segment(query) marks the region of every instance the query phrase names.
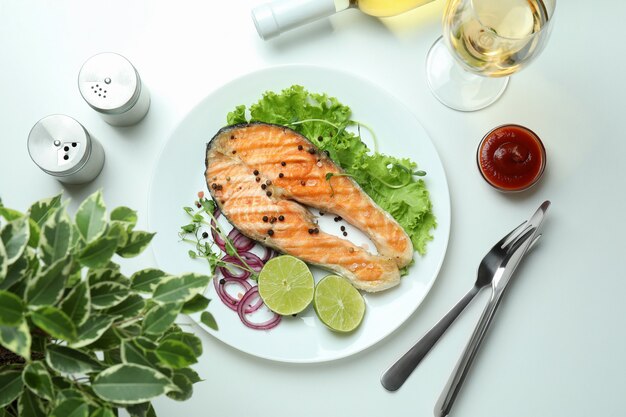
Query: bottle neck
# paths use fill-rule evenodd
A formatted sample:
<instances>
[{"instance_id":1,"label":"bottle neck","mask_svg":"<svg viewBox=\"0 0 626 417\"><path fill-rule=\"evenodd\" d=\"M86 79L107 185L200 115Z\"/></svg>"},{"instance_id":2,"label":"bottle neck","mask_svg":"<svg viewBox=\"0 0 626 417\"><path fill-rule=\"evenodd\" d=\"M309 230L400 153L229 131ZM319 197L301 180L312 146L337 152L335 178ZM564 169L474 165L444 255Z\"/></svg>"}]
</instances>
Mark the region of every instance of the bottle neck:
<instances>
[{"instance_id":1,"label":"bottle neck","mask_svg":"<svg viewBox=\"0 0 626 417\"><path fill-rule=\"evenodd\" d=\"M277 36L283 32L313 21L329 16L352 6L352 0L276 0L261 5L252 9L252 16L259 35L266 40Z\"/></svg>"}]
</instances>

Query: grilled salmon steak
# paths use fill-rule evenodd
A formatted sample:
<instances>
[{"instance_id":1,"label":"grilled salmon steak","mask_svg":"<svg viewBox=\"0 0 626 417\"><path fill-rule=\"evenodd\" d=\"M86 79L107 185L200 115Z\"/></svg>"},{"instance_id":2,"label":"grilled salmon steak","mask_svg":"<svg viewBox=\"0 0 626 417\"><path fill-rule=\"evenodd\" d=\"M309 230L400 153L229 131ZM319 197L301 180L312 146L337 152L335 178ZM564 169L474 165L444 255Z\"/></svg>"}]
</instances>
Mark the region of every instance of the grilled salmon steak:
<instances>
[{"instance_id":1,"label":"grilled salmon steak","mask_svg":"<svg viewBox=\"0 0 626 417\"><path fill-rule=\"evenodd\" d=\"M225 127L216 134L207 146L205 175L209 191L224 215L245 235L281 252L298 257L305 261L337 272L350 280L356 288L368 291L380 291L399 283L399 268L407 265L412 260L413 250L410 238L393 218L373 202L350 177L341 176L342 170L307 139L298 133L286 127L262 123L252 123ZM317 227L314 217L303 205L314 207L341 217L367 234L378 250L378 254L372 254L344 239L324 233ZM334 175L327 180L328 172Z\"/></svg>"}]
</instances>

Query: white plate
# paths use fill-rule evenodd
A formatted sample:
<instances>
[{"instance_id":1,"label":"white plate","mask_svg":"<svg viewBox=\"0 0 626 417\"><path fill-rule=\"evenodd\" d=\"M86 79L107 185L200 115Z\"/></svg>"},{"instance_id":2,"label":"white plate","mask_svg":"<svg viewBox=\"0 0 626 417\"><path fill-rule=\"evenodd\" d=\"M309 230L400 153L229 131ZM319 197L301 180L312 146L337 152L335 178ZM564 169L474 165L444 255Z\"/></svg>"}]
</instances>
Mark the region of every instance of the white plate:
<instances>
[{"instance_id":1,"label":"white plate","mask_svg":"<svg viewBox=\"0 0 626 417\"><path fill-rule=\"evenodd\" d=\"M214 300L209 307L219 325L219 331L214 331L202 325L205 330L228 345L255 356L283 362L324 362L349 356L371 346L390 334L412 315L427 294L436 278L445 255L450 229L450 204L448 187L443 167L436 150L418 120L404 105L372 83L356 76L327 68L296 65L269 68L246 75L223 86L209 95L184 118L164 147L155 169L149 197L149 230L158 232L152 244L159 267L171 273L194 272L208 273L208 264L188 258L189 245L178 240L179 227L190 220L181 207L191 205L198 191L206 189L203 175L206 143L226 122L226 114L240 104L251 105L267 90L279 91L294 84L302 85L311 92L325 92L352 108L353 118L372 127L379 141L379 151L391 155L412 158L427 172L426 180L439 226L434 231L434 240L428 244L428 254L422 257L416 254L416 261L399 286L379 294L364 294L367 307L363 323L353 334L342 335L331 332L317 319L311 306L296 317L286 317L279 326L269 331L259 331L246 328L239 320L236 314L221 304L211 284L206 295ZM349 237L358 244L367 240L351 228ZM317 280L327 273L316 269L314 273ZM323 229L327 226L338 230L338 224L320 224ZM192 315L193 319L199 323L199 315ZM329 215L321 218L328 222Z\"/></svg>"}]
</instances>

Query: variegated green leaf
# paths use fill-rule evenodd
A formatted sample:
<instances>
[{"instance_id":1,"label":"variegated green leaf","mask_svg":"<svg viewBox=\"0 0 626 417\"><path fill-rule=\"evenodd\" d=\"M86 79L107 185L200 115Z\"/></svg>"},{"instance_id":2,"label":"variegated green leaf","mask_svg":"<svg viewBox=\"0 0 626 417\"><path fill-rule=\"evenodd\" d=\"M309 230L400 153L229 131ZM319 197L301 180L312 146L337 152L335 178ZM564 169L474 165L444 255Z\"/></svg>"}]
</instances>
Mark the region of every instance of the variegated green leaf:
<instances>
[{"instance_id":1,"label":"variegated green leaf","mask_svg":"<svg viewBox=\"0 0 626 417\"><path fill-rule=\"evenodd\" d=\"M187 367L197 362L197 359L193 350L182 342L175 340L163 340L158 346L155 352L162 364L173 369L178 369Z\"/></svg>"},{"instance_id":2,"label":"variegated green leaf","mask_svg":"<svg viewBox=\"0 0 626 417\"><path fill-rule=\"evenodd\" d=\"M89 407L87 403L82 399L76 398L72 398L59 403L52 411L49 417L88 417L89 413Z\"/></svg>"},{"instance_id":3,"label":"variegated green leaf","mask_svg":"<svg viewBox=\"0 0 626 417\"><path fill-rule=\"evenodd\" d=\"M90 286L103 282L111 281L119 283L123 285L128 286L129 282L128 278L124 277L119 270L119 268L112 268L111 263L104 268L100 269L92 269L88 271L87 277Z\"/></svg>"},{"instance_id":4,"label":"variegated green leaf","mask_svg":"<svg viewBox=\"0 0 626 417\"><path fill-rule=\"evenodd\" d=\"M59 305L60 309L67 314L68 317L78 326L82 325L88 318L91 307L90 291L87 281L82 281L76 284Z\"/></svg>"},{"instance_id":5,"label":"variegated green leaf","mask_svg":"<svg viewBox=\"0 0 626 417\"><path fill-rule=\"evenodd\" d=\"M105 267L110 261L116 250L118 242L118 236L107 236L102 238L95 240L88 244L79 252L78 261L83 265L87 267L96 269Z\"/></svg>"},{"instance_id":6,"label":"variegated green leaf","mask_svg":"<svg viewBox=\"0 0 626 417\"><path fill-rule=\"evenodd\" d=\"M121 316L125 320L131 319L136 316L145 308L146 302L144 298L137 294L132 294L123 301L115 306L105 310L105 313L114 316Z\"/></svg>"},{"instance_id":7,"label":"variegated green leaf","mask_svg":"<svg viewBox=\"0 0 626 417\"><path fill-rule=\"evenodd\" d=\"M0 372L0 409L5 407L13 402L22 392L23 388L23 384L21 372L18 370L9 370Z\"/></svg>"},{"instance_id":8,"label":"variegated green leaf","mask_svg":"<svg viewBox=\"0 0 626 417\"><path fill-rule=\"evenodd\" d=\"M184 304L182 309L182 313L186 314L190 314L202 311L206 309L210 303L210 299L207 298L200 294L196 294L195 296Z\"/></svg>"},{"instance_id":9,"label":"variegated green leaf","mask_svg":"<svg viewBox=\"0 0 626 417\"><path fill-rule=\"evenodd\" d=\"M129 296L129 291L128 287L118 282L106 281L104 282L100 282L90 287L90 292L92 308L97 309L103 309L112 307L120 303Z\"/></svg>"},{"instance_id":10,"label":"variegated green leaf","mask_svg":"<svg viewBox=\"0 0 626 417\"><path fill-rule=\"evenodd\" d=\"M86 346L97 341L111 326L115 319L116 318L112 316L96 315L92 315L78 328L76 340L70 344L71 347L78 348Z\"/></svg>"},{"instance_id":11,"label":"variegated green leaf","mask_svg":"<svg viewBox=\"0 0 626 417\"><path fill-rule=\"evenodd\" d=\"M179 373L177 369L172 377L172 381L178 390L167 393L168 397L177 401L185 401L192 397L193 391L193 387L192 383L185 374Z\"/></svg>"},{"instance_id":12,"label":"variegated green leaf","mask_svg":"<svg viewBox=\"0 0 626 417\"><path fill-rule=\"evenodd\" d=\"M89 417L116 417L116 416L110 408L109 408L102 407L95 410L91 413Z\"/></svg>"},{"instance_id":13,"label":"variegated green leaf","mask_svg":"<svg viewBox=\"0 0 626 417\"><path fill-rule=\"evenodd\" d=\"M4 290L0 290L0 325L11 326L16 326L23 320L25 309L23 301L13 293Z\"/></svg>"},{"instance_id":14,"label":"variegated green leaf","mask_svg":"<svg viewBox=\"0 0 626 417\"><path fill-rule=\"evenodd\" d=\"M0 283L1 283L6 279L8 271L8 257L3 243L1 239L0 241Z\"/></svg>"},{"instance_id":15,"label":"variegated green leaf","mask_svg":"<svg viewBox=\"0 0 626 417\"><path fill-rule=\"evenodd\" d=\"M146 334L161 334L171 326L174 322L181 309L182 305L181 303L173 303L169 304L161 305L156 306L149 310L144 319L142 325L142 331Z\"/></svg>"},{"instance_id":16,"label":"variegated green leaf","mask_svg":"<svg viewBox=\"0 0 626 417\"><path fill-rule=\"evenodd\" d=\"M30 360L30 352L32 340L29 327L25 319L17 326L0 326L0 345L1 345L8 350L16 354L21 356L27 360Z\"/></svg>"},{"instance_id":17,"label":"variegated green leaf","mask_svg":"<svg viewBox=\"0 0 626 417\"><path fill-rule=\"evenodd\" d=\"M92 384L93 392L104 400L119 404L139 404L166 393L177 389L168 378L159 372L151 368L134 364L118 364L103 371L97 375Z\"/></svg>"},{"instance_id":18,"label":"variegated green leaf","mask_svg":"<svg viewBox=\"0 0 626 417\"><path fill-rule=\"evenodd\" d=\"M47 417L43 406L39 398L29 390L25 389L22 393L18 400L18 413L20 417Z\"/></svg>"},{"instance_id":19,"label":"variegated green leaf","mask_svg":"<svg viewBox=\"0 0 626 417\"><path fill-rule=\"evenodd\" d=\"M90 243L104 234L107 226L106 207L103 200L101 191L97 191L82 202L77 211L75 221L82 238L85 242Z\"/></svg>"},{"instance_id":20,"label":"variegated green leaf","mask_svg":"<svg viewBox=\"0 0 626 417\"><path fill-rule=\"evenodd\" d=\"M42 251L42 258L46 264L51 264L66 256L70 248L72 227L71 220L65 209L59 209L51 215L43 225L41 232L40 246Z\"/></svg>"},{"instance_id":21,"label":"variegated green leaf","mask_svg":"<svg viewBox=\"0 0 626 417\"><path fill-rule=\"evenodd\" d=\"M30 234L30 230L27 216L22 216L6 224L0 232L0 237L4 245L7 259L7 265L9 265L16 261L23 253L28 243Z\"/></svg>"},{"instance_id":22,"label":"variegated green leaf","mask_svg":"<svg viewBox=\"0 0 626 417\"><path fill-rule=\"evenodd\" d=\"M45 365L40 361L30 362L25 368L22 375L24 384L38 396L52 402L55 396L54 392L55 390L52 383L52 380Z\"/></svg>"},{"instance_id":23,"label":"variegated green leaf","mask_svg":"<svg viewBox=\"0 0 626 417\"><path fill-rule=\"evenodd\" d=\"M151 362L143 351L134 341L129 340L122 342L120 347L121 355L122 360L126 363L132 363L142 365L149 367L154 368L155 364Z\"/></svg>"},{"instance_id":24,"label":"variegated green leaf","mask_svg":"<svg viewBox=\"0 0 626 417\"><path fill-rule=\"evenodd\" d=\"M57 307L49 306L43 306L32 312L30 317L34 324L44 331L52 336L52 337L70 342L76 339L77 335L76 327L67 315Z\"/></svg>"},{"instance_id":25,"label":"variegated green leaf","mask_svg":"<svg viewBox=\"0 0 626 417\"><path fill-rule=\"evenodd\" d=\"M201 340L195 335L191 333L181 332L176 332L163 337L162 341L169 340L174 340L179 341L191 348L197 358L202 355L203 349Z\"/></svg>"},{"instance_id":26,"label":"variegated green leaf","mask_svg":"<svg viewBox=\"0 0 626 417\"><path fill-rule=\"evenodd\" d=\"M57 209L61 207L61 200L62 194L55 195L56 196L38 201L31 205L29 212L30 218L37 223L37 225L41 227L47 220L50 217L54 214Z\"/></svg>"},{"instance_id":27,"label":"variegated green leaf","mask_svg":"<svg viewBox=\"0 0 626 417\"><path fill-rule=\"evenodd\" d=\"M34 258L37 255L28 250L33 248L27 248L27 249L20 258L8 267L4 279L0 279L0 289L8 289L18 282L22 281L26 282L32 275L32 270L28 268L31 266L30 259ZM0 240L0 276L1 277L3 252L4 248L2 243ZM4 257L6 260L6 253Z\"/></svg>"},{"instance_id":28,"label":"variegated green leaf","mask_svg":"<svg viewBox=\"0 0 626 417\"><path fill-rule=\"evenodd\" d=\"M127 207L121 206L116 208L111 212L110 217L111 221L118 221L124 223L132 229L136 225L137 221L137 212Z\"/></svg>"},{"instance_id":29,"label":"variegated green leaf","mask_svg":"<svg viewBox=\"0 0 626 417\"><path fill-rule=\"evenodd\" d=\"M95 359L83 352L79 350L63 346L52 344L48 344L46 351L46 361L49 366L56 371L62 374L83 374L98 371L102 369L103 365Z\"/></svg>"},{"instance_id":30,"label":"variegated green leaf","mask_svg":"<svg viewBox=\"0 0 626 417\"><path fill-rule=\"evenodd\" d=\"M153 299L157 302L162 304L176 302L185 302L191 300L195 295L203 292L210 280L210 276L193 273L190 273L179 276L173 277L158 285L154 291L153 295Z\"/></svg>"},{"instance_id":31,"label":"variegated green leaf","mask_svg":"<svg viewBox=\"0 0 626 417\"><path fill-rule=\"evenodd\" d=\"M67 256L66 258L60 259L46 269L39 272L35 278L28 283L26 293L26 298L30 307L35 307L55 304L59 301L63 294L64 287L72 265L71 257Z\"/></svg>"},{"instance_id":32,"label":"variegated green leaf","mask_svg":"<svg viewBox=\"0 0 626 417\"><path fill-rule=\"evenodd\" d=\"M117 254L125 258L131 258L137 256L142 253L151 241L155 234L143 231L134 231L128 234L128 240L125 245L117 250Z\"/></svg>"},{"instance_id":33,"label":"variegated green leaf","mask_svg":"<svg viewBox=\"0 0 626 417\"><path fill-rule=\"evenodd\" d=\"M169 276L164 272L158 269L149 268L138 271L131 276L131 287L133 290L145 293L152 293L157 285L165 281Z\"/></svg>"}]
</instances>

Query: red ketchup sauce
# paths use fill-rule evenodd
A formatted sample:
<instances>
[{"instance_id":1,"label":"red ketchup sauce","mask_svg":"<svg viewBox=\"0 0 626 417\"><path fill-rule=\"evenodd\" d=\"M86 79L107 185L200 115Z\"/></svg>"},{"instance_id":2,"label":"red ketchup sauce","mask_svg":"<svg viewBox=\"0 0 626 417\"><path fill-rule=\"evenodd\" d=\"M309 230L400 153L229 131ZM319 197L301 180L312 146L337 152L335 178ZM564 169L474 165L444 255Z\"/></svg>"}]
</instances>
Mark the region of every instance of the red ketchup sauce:
<instances>
[{"instance_id":1,"label":"red ketchup sauce","mask_svg":"<svg viewBox=\"0 0 626 417\"><path fill-rule=\"evenodd\" d=\"M478 167L484 179L491 185L501 191L509 192L525 190L537 182L542 175L545 168L546 160L545 149L541 140L534 132L522 126L516 125L504 125L494 129L485 135L480 144L477 153Z\"/></svg>"}]
</instances>

